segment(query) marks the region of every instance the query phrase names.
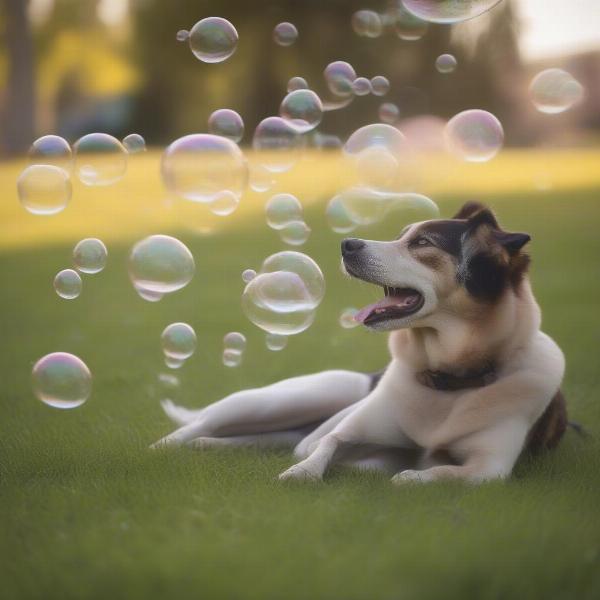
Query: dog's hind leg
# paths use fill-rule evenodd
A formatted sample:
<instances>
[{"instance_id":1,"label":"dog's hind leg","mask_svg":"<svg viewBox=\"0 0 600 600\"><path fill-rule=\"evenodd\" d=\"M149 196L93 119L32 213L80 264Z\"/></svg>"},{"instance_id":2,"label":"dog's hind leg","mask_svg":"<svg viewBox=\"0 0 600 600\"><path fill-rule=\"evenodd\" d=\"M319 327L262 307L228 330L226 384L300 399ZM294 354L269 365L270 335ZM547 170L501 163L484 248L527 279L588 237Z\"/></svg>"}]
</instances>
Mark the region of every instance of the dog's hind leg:
<instances>
[{"instance_id":1,"label":"dog's hind leg","mask_svg":"<svg viewBox=\"0 0 600 600\"><path fill-rule=\"evenodd\" d=\"M257 434L225 437L199 437L187 442L186 446L196 449L203 449L217 447L245 447L268 448L292 448L299 443L302 438L310 431L310 428L276 431Z\"/></svg>"},{"instance_id":2,"label":"dog's hind leg","mask_svg":"<svg viewBox=\"0 0 600 600\"><path fill-rule=\"evenodd\" d=\"M192 422L199 417L203 409L190 409L177 405L169 399L163 399L160 403L163 410L168 417L178 426L182 426Z\"/></svg>"},{"instance_id":3,"label":"dog's hind leg","mask_svg":"<svg viewBox=\"0 0 600 600\"><path fill-rule=\"evenodd\" d=\"M335 370L287 379L265 387L237 392L203 409L195 419L159 441L154 446L182 445L198 437L228 437L294 429L327 419L341 410L357 402L368 394L372 385L371 375L349 371Z\"/></svg>"}]
</instances>

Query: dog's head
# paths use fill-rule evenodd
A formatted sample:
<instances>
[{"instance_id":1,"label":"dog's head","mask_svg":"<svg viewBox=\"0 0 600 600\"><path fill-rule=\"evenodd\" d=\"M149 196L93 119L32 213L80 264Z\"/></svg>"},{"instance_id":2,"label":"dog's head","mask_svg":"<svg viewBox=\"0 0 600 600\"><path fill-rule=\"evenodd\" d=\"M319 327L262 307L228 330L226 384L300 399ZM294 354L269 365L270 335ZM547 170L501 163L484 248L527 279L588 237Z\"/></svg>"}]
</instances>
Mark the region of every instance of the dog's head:
<instances>
[{"instance_id":1,"label":"dog's head","mask_svg":"<svg viewBox=\"0 0 600 600\"><path fill-rule=\"evenodd\" d=\"M426 221L407 226L396 240L388 242L372 241L350 238L342 241L342 254L344 267L351 276L381 286L384 292L382 300L359 311L354 318L372 329L389 330L417 326L434 313L444 311L466 314L498 302L508 289L517 289L527 269L529 258L521 250L531 237L524 233L510 233L502 230L492 212L481 204L469 202L451 219Z\"/></svg>"}]
</instances>

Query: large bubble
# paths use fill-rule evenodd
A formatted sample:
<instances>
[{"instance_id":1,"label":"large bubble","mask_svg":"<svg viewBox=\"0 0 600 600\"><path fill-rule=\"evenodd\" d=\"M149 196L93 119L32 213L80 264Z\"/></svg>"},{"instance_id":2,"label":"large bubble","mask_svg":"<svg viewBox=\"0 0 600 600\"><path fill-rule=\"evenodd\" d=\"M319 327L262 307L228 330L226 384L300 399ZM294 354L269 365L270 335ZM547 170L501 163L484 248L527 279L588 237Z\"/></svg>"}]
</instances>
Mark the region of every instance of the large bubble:
<instances>
[{"instance_id":1,"label":"large bubble","mask_svg":"<svg viewBox=\"0 0 600 600\"><path fill-rule=\"evenodd\" d=\"M23 170L17 181L17 190L20 203L28 212L37 215L54 215L63 210L69 203L72 193L72 186L67 172L58 166L52 165L31 165Z\"/></svg>"},{"instance_id":2,"label":"large bubble","mask_svg":"<svg viewBox=\"0 0 600 600\"><path fill-rule=\"evenodd\" d=\"M83 404L90 396L92 383L92 376L86 364L75 355L62 352L57 352L46 355L35 363L32 372L32 380L33 390L36 397L44 403L55 408L68 409L77 407Z\"/></svg>"},{"instance_id":3,"label":"large bubble","mask_svg":"<svg viewBox=\"0 0 600 600\"><path fill-rule=\"evenodd\" d=\"M162 156L161 171L163 182L170 191L186 199L203 203L211 203L226 190L240 197L247 184L248 172L247 163L240 149L234 142L219 135L205 134L190 134L176 140L169 145Z\"/></svg>"},{"instance_id":4,"label":"large bubble","mask_svg":"<svg viewBox=\"0 0 600 600\"><path fill-rule=\"evenodd\" d=\"M56 292L61 298L70 300L76 298L80 295L82 288L82 281L78 272L72 269L63 269L54 277L53 285Z\"/></svg>"},{"instance_id":5,"label":"large bubble","mask_svg":"<svg viewBox=\"0 0 600 600\"><path fill-rule=\"evenodd\" d=\"M165 356L179 360L185 360L192 356L196 348L197 338L194 330L188 323L177 322L169 325L164 329L161 335L161 344Z\"/></svg>"},{"instance_id":6,"label":"large bubble","mask_svg":"<svg viewBox=\"0 0 600 600\"><path fill-rule=\"evenodd\" d=\"M538 111L548 114L555 114L563 112L569 109L577 103L583 98L584 92L583 86L571 75L562 69L552 68L540 72L532 80L529 88L531 100Z\"/></svg>"},{"instance_id":7,"label":"large bubble","mask_svg":"<svg viewBox=\"0 0 600 600\"><path fill-rule=\"evenodd\" d=\"M28 155L32 164L43 165L50 165L58 167L70 173L73 167L73 156L71 148L68 142L60 136L52 135L46 135L35 140L31 146Z\"/></svg>"},{"instance_id":8,"label":"large bubble","mask_svg":"<svg viewBox=\"0 0 600 600\"><path fill-rule=\"evenodd\" d=\"M244 123L240 115L236 112L230 109L218 109L211 114L208 121L208 127L209 133L227 138L236 143L242 139L244 131Z\"/></svg>"},{"instance_id":9,"label":"large bubble","mask_svg":"<svg viewBox=\"0 0 600 600\"><path fill-rule=\"evenodd\" d=\"M156 294L170 293L185 287L192 279L195 268L193 256L187 247L178 239L165 235L152 235L140 241L132 248L129 258L129 276L136 289Z\"/></svg>"},{"instance_id":10,"label":"large bubble","mask_svg":"<svg viewBox=\"0 0 600 600\"><path fill-rule=\"evenodd\" d=\"M115 183L124 176L127 168L127 151L120 141L107 133L92 133L82 137L74 144L75 162L77 174L81 182L89 186L103 186Z\"/></svg>"},{"instance_id":11,"label":"large bubble","mask_svg":"<svg viewBox=\"0 0 600 600\"><path fill-rule=\"evenodd\" d=\"M228 20L218 17L208 17L197 22L190 31L187 40L191 50L198 59L206 63L217 63L222 62L231 57L237 48L238 38L238 34L235 28Z\"/></svg>"},{"instance_id":12,"label":"large bubble","mask_svg":"<svg viewBox=\"0 0 600 600\"><path fill-rule=\"evenodd\" d=\"M484 162L493 158L502 147L504 138L503 128L499 120L492 114L483 110L473 109L459 113L449 120L445 128L445 139L449 151L456 156L464 160L472 162Z\"/></svg>"},{"instance_id":13,"label":"large bubble","mask_svg":"<svg viewBox=\"0 0 600 600\"><path fill-rule=\"evenodd\" d=\"M274 27L273 34L273 38L276 43L281 46L289 46L293 44L298 38L298 31L295 25L291 23L287 22L281 22Z\"/></svg>"},{"instance_id":14,"label":"large bubble","mask_svg":"<svg viewBox=\"0 0 600 600\"><path fill-rule=\"evenodd\" d=\"M291 124L298 132L303 133L313 130L321 121L323 114L323 106L319 97L316 93L311 90L305 89L300 89L288 93L281 103L280 110L280 116Z\"/></svg>"},{"instance_id":15,"label":"large bubble","mask_svg":"<svg viewBox=\"0 0 600 600\"><path fill-rule=\"evenodd\" d=\"M359 10L352 15L352 27L357 35L371 38L375 38L380 36L383 30L383 26L380 16L376 12L369 10Z\"/></svg>"},{"instance_id":16,"label":"large bubble","mask_svg":"<svg viewBox=\"0 0 600 600\"><path fill-rule=\"evenodd\" d=\"M476 17L489 10L499 3L502 0L401 0L404 7L414 15L422 20L435 23L455 23L467 20Z\"/></svg>"},{"instance_id":17,"label":"large bubble","mask_svg":"<svg viewBox=\"0 0 600 600\"><path fill-rule=\"evenodd\" d=\"M255 129L253 140L253 149L260 153L258 159L265 168L272 172L284 172L290 169L298 159L302 143L301 137L296 129L287 121L280 117L272 116L262 120Z\"/></svg>"},{"instance_id":18,"label":"large bubble","mask_svg":"<svg viewBox=\"0 0 600 600\"><path fill-rule=\"evenodd\" d=\"M96 238L86 238L77 243L73 251L73 261L77 270L89 274L94 274L103 270L106 264L107 258L107 249L103 242Z\"/></svg>"}]
</instances>

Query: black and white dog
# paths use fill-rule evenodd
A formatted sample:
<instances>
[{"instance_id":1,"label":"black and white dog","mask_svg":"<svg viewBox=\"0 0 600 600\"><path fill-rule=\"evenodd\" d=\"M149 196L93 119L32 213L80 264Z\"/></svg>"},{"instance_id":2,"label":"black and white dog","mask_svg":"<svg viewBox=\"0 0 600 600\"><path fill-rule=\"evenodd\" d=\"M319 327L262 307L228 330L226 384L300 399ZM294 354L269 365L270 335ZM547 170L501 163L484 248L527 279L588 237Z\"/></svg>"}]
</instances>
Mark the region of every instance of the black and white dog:
<instances>
[{"instance_id":1,"label":"black and white dog","mask_svg":"<svg viewBox=\"0 0 600 600\"><path fill-rule=\"evenodd\" d=\"M527 234L502 231L490 209L468 202L453 219L419 222L405 228L397 240L386 242L347 239L342 242L343 263L348 274L383 288L384 298L358 312L357 319L373 330L388 331L391 362L380 376L347 371L331 371L285 380L263 388L237 392L199 411L190 411L165 400L164 411L181 427L154 446L186 445L198 448L226 445L289 445L300 461L281 474L280 479L320 480L334 460L394 472L393 483L457 478L473 482L509 476L522 450L556 446L566 427L566 407L559 389L564 371L564 356L555 342L540 330L540 310L534 298L527 275L529 257L521 250L530 238Z\"/></svg>"}]
</instances>

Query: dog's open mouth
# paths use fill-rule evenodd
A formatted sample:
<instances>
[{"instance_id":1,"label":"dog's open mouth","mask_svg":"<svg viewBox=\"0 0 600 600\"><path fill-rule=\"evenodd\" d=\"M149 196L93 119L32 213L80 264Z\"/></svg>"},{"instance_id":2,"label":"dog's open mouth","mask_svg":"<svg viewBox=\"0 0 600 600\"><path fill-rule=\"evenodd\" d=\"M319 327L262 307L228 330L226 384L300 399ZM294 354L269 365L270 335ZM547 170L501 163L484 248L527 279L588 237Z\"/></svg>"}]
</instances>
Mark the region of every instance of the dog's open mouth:
<instances>
[{"instance_id":1,"label":"dog's open mouth","mask_svg":"<svg viewBox=\"0 0 600 600\"><path fill-rule=\"evenodd\" d=\"M368 326L381 322L394 319L401 319L411 315L419 311L422 307L424 303L424 298L422 294L416 290L411 288L398 288L383 286L385 297L376 303L368 305L357 312L354 317L355 321Z\"/></svg>"}]
</instances>

